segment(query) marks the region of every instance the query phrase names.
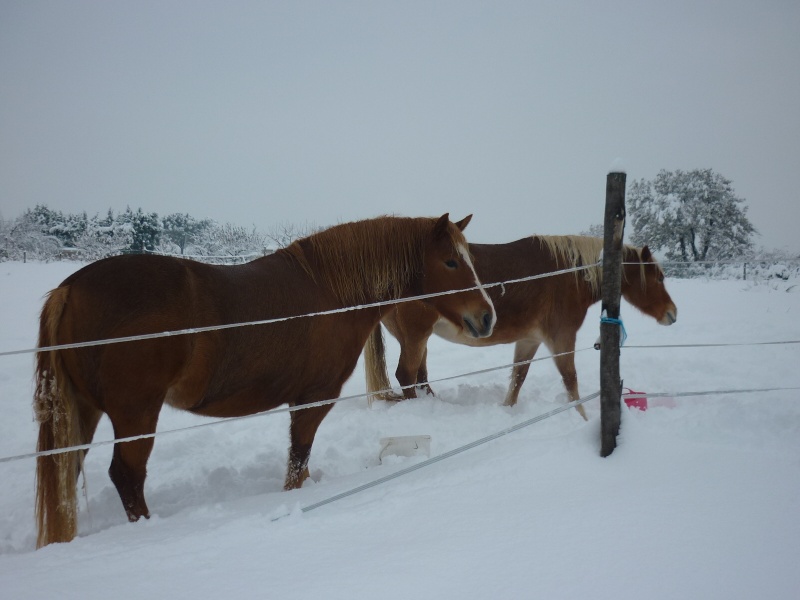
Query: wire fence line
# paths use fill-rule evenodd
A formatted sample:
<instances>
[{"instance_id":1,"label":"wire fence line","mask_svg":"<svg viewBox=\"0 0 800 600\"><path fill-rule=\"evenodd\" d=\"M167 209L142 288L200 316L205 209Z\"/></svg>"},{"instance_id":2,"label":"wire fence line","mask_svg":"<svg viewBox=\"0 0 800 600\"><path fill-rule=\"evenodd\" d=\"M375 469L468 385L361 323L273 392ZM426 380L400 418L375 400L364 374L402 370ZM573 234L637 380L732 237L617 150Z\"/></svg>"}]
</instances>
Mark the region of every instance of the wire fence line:
<instances>
[{"instance_id":1,"label":"wire fence line","mask_svg":"<svg viewBox=\"0 0 800 600\"><path fill-rule=\"evenodd\" d=\"M425 460L341 493L334 495L315 503L301 507L300 512L305 513L365 491L452 457L549 418L583 404L600 396L602 392L598 391L585 397L572 401L554 409L531 418L500 431ZM626 394L626 398L669 397L682 397L739 393L748 393L793 390L800 390L800 387L788 387L784 388L764 388L741 390L723 390L698 392L642 394L638 393ZM280 520L291 513L287 513L272 518L272 521Z\"/></svg>"},{"instance_id":2,"label":"wire fence line","mask_svg":"<svg viewBox=\"0 0 800 600\"><path fill-rule=\"evenodd\" d=\"M301 513L306 513L321 507L393 480L415 471L425 468L429 466L517 431L583 404L600 396L601 392L597 391L585 397L572 401L547 412L543 413L507 428L423 461L339 494L330 497L318 502L301 508ZM289 515L275 516L274 521Z\"/></svg>"},{"instance_id":3,"label":"wire fence line","mask_svg":"<svg viewBox=\"0 0 800 600\"><path fill-rule=\"evenodd\" d=\"M0 352L0 358L10 356L40 352L82 348L121 343L195 334L251 326L257 326L289 321L296 319L330 315L372 308L376 308L465 292L497 287L504 289L505 285L532 281L591 269L602 265L602 259L593 263L520 278L478 285L467 288L420 295L404 298L382 301L299 315L235 323L199 327L106 339L48 346L5 351ZM623 262L622 265L642 265L637 262ZM698 264L692 263L666 262L658 264Z\"/></svg>"},{"instance_id":4,"label":"wire fence line","mask_svg":"<svg viewBox=\"0 0 800 600\"><path fill-rule=\"evenodd\" d=\"M118 443L125 443L145 439L149 439L177 433L239 421L314 408L336 403L372 397L376 398L387 393L393 392L395 388L389 388L381 390L355 394L293 406L282 407L247 415L220 419L189 426L157 432L67 447L0 458L0 464L19 460L60 454ZM435 379L428 382L435 384L510 368L520 365L547 360L559 356L578 353L592 349L588 347L578 350L507 364ZM398 387L402 390L413 388L417 383Z\"/></svg>"},{"instance_id":5,"label":"wire fence line","mask_svg":"<svg viewBox=\"0 0 800 600\"><path fill-rule=\"evenodd\" d=\"M715 343L674 344L640 345L626 345L623 349L657 349L664 348L668 349L677 348L699 348L722 347L762 346L775 345L787 345L800 344L800 340L785 340L781 341L749 342Z\"/></svg>"},{"instance_id":6,"label":"wire fence line","mask_svg":"<svg viewBox=\"0 0 800 600\"><path fill-rule=\"evenodd\" d=\"M755 259L757 258L748 259L719 260L683 261L674 261L668 260L662 261L658 261L658 265L676 266L699 265L731 265L754 264L772 264L779 263L800 264L800 258L780 260L781 259ZM624 265L639 265L639 262L623 262Z\"/></svg>"},{"instance_id":7,"label":"wire fence line","mask_svg":"<svg viewBox=\"0 0 800 600\"><path fill-rule=\"evenodd\" d=\"M289 412L336 403L343 401L358 399L391 391L390 389L360 394L298 406L286 407L240 417L235 417L164 431L73 446L45 451L28 453L0 458L0 464L45 456L61 454L120 443L125 443L167 435L239 421ZM694 397L720 395L744 394L789 391L800 391L800 386L783 386L781 387L772 387L674 392L632 392L624 394L626 398L631 399ZM488 441L517 430L583 404L599 396L600 391L586 397L569 402L557 408L509 428L500 434L494 434L483 441ZM433 381L432 383L468 376L475 373L469 373ZM467 445L473 447L485 442L480 441ZM507 366L481 371L483 372L508 367Z\"/></svg>"},{"instance_id":8,"label":"wire fence line","mask_svg":"<svg viewBox=\"0 0 800 600\"><path fill-rule=\"evenodd\" d=\"M0 352L0 357L41 352L90 347L118 343L149 340L166 337L188 335L251 326L267 325L296 319L337 314L358 310L381 307L422 300L443 296L530 281L586 270L597 266L601 263L594 263L589 265L585 265L499 282L478 285L467 288L419 295L411 297L376 302L304 314L245 322L208 326L114 338L7 351Z\"/></svg>"},{"instance_id":9,"label":"wire fence line","mask_svg":"<svg viewBox=\"0 0 800 600\"><path fill-rule=\"evenodd\" d=\"M725 260L700 260L696 261L666 260L658 263L664 272L671 277L729 279L758 282L768 280L778 280L787 281L800 277L800 258L752 258L744 258ZM642 265L637 262L623 262L623 265Z\"/></svg>"},{"instance_id":10,"label":"wire fence line","mask_svg":"<svg viewBox=\"0 0 800 600\"><path fill-rule=\"evenodd\" d=\"M109 445L153 438L250 419L292 412L343 402L367 398L378 398L397 389L404 390L417 387L417 383L395 387L375 391L355 394L299 405L282 407L249 415L225 418L189 426L134 436L96 442L68 447L4 457L0 457L0 464L43 456L55 455ZM431 385L512 368L552 359L562 356L584 352L596 348L592 346L561 353L549 355L430 380ZM773 387L765 388L679 392L630 393L625 396L629 398L684 397L726 394L800 390L800 387ZM760 345L799 344L800 340L794 341L765 342L728 344L705 344L665 345L666 348L706 347ZM661 346L626 346L626 348L657 348ZM591 399L587 397L582 402L574 401L565 406L572 406L574 402L580 404ZM555 410L551 416L567 409Z\"/></svg>"},{"instance_id":11,"label":"wire fence line","mask_svg":"<svg viewBox=\"0 0 800 600\"><path fill-rule=\"evenodd\" d=\"M695 397L717 395L760 393L780 391L796 391L800 390L800 386L787 386L785 387L777 387L757 388L733 389L678 392L635 392L625 393L625 399L631 399L664 398Z\"/></svg>"}]
</instances>

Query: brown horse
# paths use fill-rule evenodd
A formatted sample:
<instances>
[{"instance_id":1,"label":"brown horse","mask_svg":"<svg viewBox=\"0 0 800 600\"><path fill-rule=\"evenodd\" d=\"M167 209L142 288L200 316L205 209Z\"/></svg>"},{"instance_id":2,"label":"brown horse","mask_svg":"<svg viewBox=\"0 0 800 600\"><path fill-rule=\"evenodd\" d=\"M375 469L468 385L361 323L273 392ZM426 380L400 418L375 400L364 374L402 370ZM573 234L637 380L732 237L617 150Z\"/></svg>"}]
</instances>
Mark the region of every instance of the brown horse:
<instances>
[{"instance_id":1,"label":"brown horse","mask_svg":"<svg viewBox=\"0 0 800 600\"><path fill-rule=\"evenodd\" d=\"M472 216L453 224L445 213L440 219L387 217L339 225L296 242L274 254L240 266L213 266L176 258L156 256L120 256L93 263L76 272L48 295L40 319L39 347L294 316L423 294L452 290L468 290L424 301L468 336L490 336L495 320L494 310L473 269L462 232ZM154 433L163 403L205 416L226 417L252 414L285 404L296 406L337 397L356 364L367 337L379 322L381 309L375 307L267 324L80 348L38 352L34 406L39 426L39 452L89 443L103 412L110 418L116 439ZM76 482L85 452L75 451L37 458L37 503L38 545L71 540L77 532ZM109 472L130 521L150 516L143 494L147 460L153 445L152 437L115 445ZM308 474L307 464L317 428L331 408L330 404L291 413L289 457L284 489L299 488Z\"/></svg>"},{"instance_id":2,"label":"brown horse","mask_svg":"<svg viewBox=\"0 0 800 600\"><path fill-rule=\"evenodd\" d=\"M396 376L403 389L405 399L416 397L414 383L431 394L427 371L427 340L434 333L452 342L478 347L515 342L514 362L531 361L542 342L550 349L571 401L580 398L574 360L576 335L591 305L599 301L602 269L598 264L603 242L600 238L581 236L533 236L509 243L497 245L469 244L477 272L484 285L537 275L584 265L587 270L523 282L487 288L497 314L497 324L491 337L478 339L466 337L438 314L434 306L417 302L409 302L394 306L382 316L382 322L400 344L401 350ZM631 304L663 325L675 323L678 310L665 289L663 272L646 246L640 249L624 246L622 295ZM368 389L373 392L389 388L381 330L379 325L369 338L365 351L365 366ZM514 366L504 405L514 405L529 368L528 363ZM384 399L403 399L393 394L383 394ZM582 406L578 406L579 413L586 418Z\"/></svg>"}]
</instances>

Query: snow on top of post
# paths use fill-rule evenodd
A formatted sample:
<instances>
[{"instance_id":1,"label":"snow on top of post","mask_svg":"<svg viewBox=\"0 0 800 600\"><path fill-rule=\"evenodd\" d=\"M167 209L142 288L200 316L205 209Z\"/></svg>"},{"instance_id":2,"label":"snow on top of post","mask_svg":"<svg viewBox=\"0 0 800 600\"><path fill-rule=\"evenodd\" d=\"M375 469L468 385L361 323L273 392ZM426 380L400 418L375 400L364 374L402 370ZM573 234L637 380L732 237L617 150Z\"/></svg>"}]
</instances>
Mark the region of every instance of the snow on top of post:
<instances>
[{"instance_id":1,"label":"snow on top of post","mask_svg":"<svg viewBox=\"0 0 800 600\"><path fill-rule=\"evenodd\" d=\"M628 174L624 165L624 161L620 157L616 157L612 163L608 173L623 173Z\"/></svg>"}]
</instances>

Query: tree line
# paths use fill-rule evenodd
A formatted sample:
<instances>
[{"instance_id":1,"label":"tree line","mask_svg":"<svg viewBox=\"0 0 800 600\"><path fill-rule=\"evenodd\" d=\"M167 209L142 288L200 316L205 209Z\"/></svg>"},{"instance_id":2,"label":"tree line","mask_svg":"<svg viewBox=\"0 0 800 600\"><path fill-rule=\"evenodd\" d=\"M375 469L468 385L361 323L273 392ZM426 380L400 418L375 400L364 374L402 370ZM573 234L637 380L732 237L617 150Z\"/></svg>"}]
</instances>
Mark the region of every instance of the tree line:
<instances>
[{"instance_id":1,"label":"tree line","mask_svg":"<svg viewBox=\"0 0 800 600\"><path fill-rule=\"evenodd\" d=\"M110 255L126 252L154 252L190 256L204 260L243 260L267 253L319 229L312 225L277 224L265 231L195 218L182 212L161 217L156 213L128 208L118 215L109 209L106 215L70 214L38 205L12 221L0 220L0 260L22 260L23 256L33 259L46 260L69 257L79 260L94 260ZM629 240L637 246L647 245L667 261L685 266L670 266L670 273L691 274L701 273L707 264L746 260L772 262L800 259L797 255L778 250L756 250L754 240L757 231L747 217L746 201L737 195L730 180L710 169L696 169L688 171L660 171L653 180L640 179L629 182L627 193ZM602 236L602 226L593 226L587 233Z\"/></svg>"},{"instance_id":2,"label":"tree line","mask_svg":"<svg viewBox=\"0 0 800 600\"><path fill-rule=\"evenodd\" d=\"M316 228L312 225L277 224L267 231L233 225L229 223L221 224L209 219L198 219L186 213L174 213L161 217L156 213L128 208L117 215L110 208L104 216L97 214L89 216L86 212L75 214L54 210L45 205L37 205L16 219L0 221L0 260L21 260L25 257L35 260L51 260L65 258L89 261L120 253L147 252L189 256L210 261L222 261L245 260L268 253L312 232Z\"/></svg>"}]
</instances>

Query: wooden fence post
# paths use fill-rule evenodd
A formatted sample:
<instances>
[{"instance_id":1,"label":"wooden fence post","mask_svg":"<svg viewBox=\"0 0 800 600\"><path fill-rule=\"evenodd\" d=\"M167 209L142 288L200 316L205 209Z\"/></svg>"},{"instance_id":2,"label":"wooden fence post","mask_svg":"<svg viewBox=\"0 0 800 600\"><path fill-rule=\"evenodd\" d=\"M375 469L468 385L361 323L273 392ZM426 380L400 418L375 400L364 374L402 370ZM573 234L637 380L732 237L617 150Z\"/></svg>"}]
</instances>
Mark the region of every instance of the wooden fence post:
<instances>
[{"instance_id":1,"label":"wooden fence post","mask_svg":"<svg viewBox=\"0 0 800 600\"><path fill-rule=\"evenodd\" d=\"M626 174L621 172L610 172L607 177L604 229L602 299L602 315L610 320L618 320L620 315L620 305L622 266L622 245L626 212L625 201ZM600 361L601 411L601 457L608 457L615 448L621 420L621 398L622 384L619 367L621 328L619 324L605 320L600 325L601 352Z\"/></svg>"}]
</instances>

